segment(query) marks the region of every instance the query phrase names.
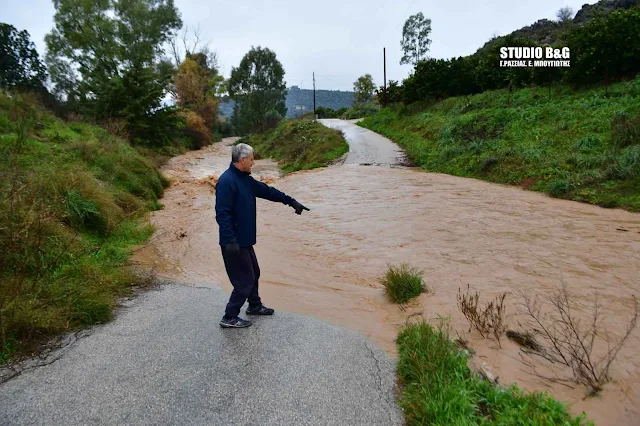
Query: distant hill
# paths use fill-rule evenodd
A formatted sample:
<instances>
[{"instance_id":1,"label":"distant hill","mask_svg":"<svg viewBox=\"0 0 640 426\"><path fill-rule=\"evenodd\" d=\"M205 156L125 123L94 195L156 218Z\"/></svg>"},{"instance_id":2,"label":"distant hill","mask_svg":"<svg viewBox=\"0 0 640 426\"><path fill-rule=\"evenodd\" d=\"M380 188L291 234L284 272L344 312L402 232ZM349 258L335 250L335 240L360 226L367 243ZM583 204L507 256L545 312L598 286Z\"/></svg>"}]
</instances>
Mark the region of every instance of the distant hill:
<instances>
[{"instance_id":1,"label":"distant hill","mask_svg":"<svg viewBox=\"0 0 640 426\"><path fill-rule=\"evenodd\" d=\"M552 44L561 40L562 36L562 32L565 27L563 23L546 19L542 19L537 21L533 24L514 31L508 35L531 40L539 44ZM640 0L602 0L594 4L584 4L569 23L575 25L580 25L590 20L596 13L601 12L607 14L617 9L628 9L634 6L640 5ZM489 41L474 54L481 55L498 41L507 36L500 36Z\"/></svg>"},{"instance_id":2,"label":"distant hill","mask_svg":"<svg viewBox=\"0 0 640 426\"><path fill-rule=\"evenodd\" d=\"M287 118L297 117L302 112L313 112L313 90L305 89L301 89L297 86L293 86L288 89L285 103L287 110ZM336 110L343 107L351 107L353 100L353 92L347 91L316 90L316 107L326 107ZM220 116L230 118L233 112L234 101L227 99L220 104ZM296 110L296 106L304 106L305 110Z\"/></svg>"},{"instance_id":3,"label":"distant hill","mask_svg":"<svg viewBox=\"0 0 640 426\"><path fill-rule=\"evenodd\" d=\"M316 107L321 107L330 108L334 110L344 107L351 108L353 101L353 92L345 91L316 90ZM292 117L298 115L301 111L296 111L296 106L305 106L305 112L313 112L313 90L301 89L297 86L293 86L287 90L286 106L288 110L287 117Z\"/></svg>"}]
</instances>

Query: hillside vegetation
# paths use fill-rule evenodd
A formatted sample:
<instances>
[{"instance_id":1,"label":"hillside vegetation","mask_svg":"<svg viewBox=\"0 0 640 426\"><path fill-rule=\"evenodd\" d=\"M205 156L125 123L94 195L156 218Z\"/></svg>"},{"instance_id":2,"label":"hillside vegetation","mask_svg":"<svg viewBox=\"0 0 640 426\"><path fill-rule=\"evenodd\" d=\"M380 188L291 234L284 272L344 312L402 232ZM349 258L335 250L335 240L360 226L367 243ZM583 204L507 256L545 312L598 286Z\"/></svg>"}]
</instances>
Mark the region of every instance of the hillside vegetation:
<instances>
[{"instance_id":1,"label":"hillside vegetation","mask_svg":"<svg viewBox=\"0 0 640 426\"><path fill-rule=\"evenodd\" d=\"M411 161L429 171L483 179L495 182L518 185L558 197L597 204L606 207L619 207L640 212L640 78L611 86L607 97L602 89L572 91L567 88L559 88L553 92L550 101L546 89L522 89L509 94L508 90L489 91L469 97L454 97L432 103L418 103L408 106L394 105L362 121L360 125L387 136L405 149Z\"/></svg>"},{"instance_id":2,"label":"hillside vegetation","mask_svg":"<svg viewBox=\"0 0 640 426\"><path fill-rule=\"evenodd\" d=\"M147 239L154 230L142 220L146 212L160 207L158 200L168 183L151 163L123 140L110 135L102 128L78 122L63 122L42 109L32 100L19 96L10 97L0 94L0 189L0 363L7 361L14 352L27 350L48 337L62 332L105 321L110 318L118 296L125 294L132 286L144 282L125 265L130 247Z\"/></svg>"},{"instance_id":3,"label":"hillside vegetation","mask_svg":"<svg viewBox=\"0 0 640 426\"><path fill-rule=\"evenodd\" d=\"M640 5L640 0L601 0L593 4L584 4L577 12L573 18L564 22L554 21L547 19L540 19L533 24L519 29L501 37L496 37L489 41L474 54L477 55L490 51L493 46L500 43L501 40L508 38L519 38L526 39L541 44L555 44L564 40L567 31L573 26L580 26L590 21L599 14L605 16L618 9L626 10L636 6Z\"/></svg>"},{"instance_id":4,"label":"hillside vegetation","mask_svg":"<svg viewBox=\"0 0 640 426\"><path fill-rule=\"evenodd\" d=\"M584 23L578 24L567 22L563 25L562 40L552 45L537 42L535 38L511 35L499 38L490 43L482 53L457 58L443 59L427 58L417 63L412 74L401 83L391 80L386 92L389 103L408 103L441 100L452 97L474 95L488 91L504 89L513 90L534 87L550 89L562 85L578 90L603 85L606 95L612 82L628 81L640 73L640 37L640 7L636 6L626 9L616 9L605 15L597 14ZM501 48L512 46L535 48L541 53L547 52L546 47L552 47L553 58L569 60L571 66L557 67L511 67L501 66ZM385 90L377 90L378 102L384 98Z\"/></svg>"},{"instance_id":5,"label":"hillside vegetation","mask_svg":"<svg viewBox=\"0 0 640 426\"><path fill-rule=\"evenodd\" d=\"M242 138L237 143L247 143L253 147L257 158L269 157L279 161L281 170L286 173L296 171L326 166L348 152L348 145L340 131L328 128L311 119L294 119L281 122L277 127L266 132Z\"/></svg>"}]
</instances>

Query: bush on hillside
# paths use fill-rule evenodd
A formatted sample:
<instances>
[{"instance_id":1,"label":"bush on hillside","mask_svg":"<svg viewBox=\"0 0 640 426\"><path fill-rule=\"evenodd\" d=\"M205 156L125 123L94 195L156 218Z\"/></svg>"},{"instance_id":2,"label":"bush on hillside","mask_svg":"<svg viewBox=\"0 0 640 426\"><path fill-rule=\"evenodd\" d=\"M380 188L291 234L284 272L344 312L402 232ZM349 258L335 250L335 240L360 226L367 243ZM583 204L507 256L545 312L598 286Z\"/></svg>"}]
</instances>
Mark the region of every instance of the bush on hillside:
<instances>
[{"instance_id":1,"label":"bush on hillside","mask_svg":"<svg viewBox=\"0 0 640 426\"><path fill-rule=\"evenodd\" d=\"M632 145L636 145L640 144L640 116L635 116L633 117L625 111L617 112L612 119L611 132L611 137L615 146L619 148L625 148Z\"/></svg>"},{"instance_id":2,"label":"bush on hillside","mask_svg":"<svg viewBox=\"0 0 640 426\"><path fill-rule=\"evenodd\" d=\"M342 114L341 118L347 120L356 119L360 118L367 117L374 114L380 110L380 105L376 103L370 102L359 106L355 106L350 108Z\"/></svg>"},{"instance_id":3,"label":"bush on hillside","mask_svg":"<svg viewBox=\"0 0 640 426\"><path fill-rule=\"evenodd\" d=\"M6 361L14 351L27 349L46 337L82 326L105 321L110 318L117 297L141 280L125 267L128 246L142 242L151 235L152 227L138 222L144 213L155 208L168 182L149 161L140 155L127 142L110 135L105 129L79 122L67 123L59 120L41 109L28 97L17 95L10 97L0 95L0 184L0 362Z\"/></svg>"}]
</instances>

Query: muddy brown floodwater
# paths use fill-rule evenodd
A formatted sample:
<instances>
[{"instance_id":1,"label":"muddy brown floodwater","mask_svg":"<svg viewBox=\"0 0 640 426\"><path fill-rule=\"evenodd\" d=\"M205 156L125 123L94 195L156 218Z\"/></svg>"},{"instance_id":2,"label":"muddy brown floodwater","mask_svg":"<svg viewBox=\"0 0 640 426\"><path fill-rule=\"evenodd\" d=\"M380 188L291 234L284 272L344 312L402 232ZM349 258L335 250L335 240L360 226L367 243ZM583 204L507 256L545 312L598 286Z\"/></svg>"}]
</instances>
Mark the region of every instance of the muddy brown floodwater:
<instances>
[{"instance_id":1,"label":"muddy brown floodwater","mask_svg":"<svg viewBox=\"0 0 640 426\"><path fill-rule=\"evenodd\" d=\"M598 396L586 398L587 389L542 382L520 361L518 346L503 337L501 347L471 331L456 306L457 289L470 285L486 301L504 291L508 292L507 301L510 328L518 329L518 290L548 292L565 283L577 303L588 307L597 292L609 333L620 334L632 313L631 294L640 295L640 215L552 198L537 193L481 181L419 171L411 169L346 164L297 173L278 179L277 163L259 159L252 173L307 205L311 210L298 217L289 206L258 199L258 236L255 248L261 269L261 295L268 307L311 316L361 331L394 357L396 332L408 321L450 316L450 324L476 351L474 362L486 364L504 386L515 382L527 391L542 390L569 404L573 413L585 412L598 425L637 425L640 414L640 328L634 331L611 368L612 380ZM214 176L219 176L230 164L230 139L173 159L164 167L164 173L175 181L163 198L164 209L153 213L151 221L158 227L148 246L137 252L135 260L144 265L155 265L159 275L187 285L218 286L231 290L221 257L214 208ZM402 308L387 301L378 279L389 266L403 262L422 269L429 291ZM223 313L212 310L212 327Z\"/></svg>"}]
</instances>

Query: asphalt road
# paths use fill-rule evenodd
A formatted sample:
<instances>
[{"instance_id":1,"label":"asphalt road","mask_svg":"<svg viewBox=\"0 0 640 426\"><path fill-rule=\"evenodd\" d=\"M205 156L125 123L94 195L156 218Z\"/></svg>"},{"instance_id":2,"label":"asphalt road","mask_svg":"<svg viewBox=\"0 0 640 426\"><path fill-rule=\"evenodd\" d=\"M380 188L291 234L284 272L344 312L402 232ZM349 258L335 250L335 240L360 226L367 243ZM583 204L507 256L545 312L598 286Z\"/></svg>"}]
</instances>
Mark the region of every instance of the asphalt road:
<instances>
[{"instance_id":1,"label":"asphalt road","mask_svg":"<svg viewBox=\"0 0 640 426\"><path fill-rule=\"evenodd\" d=\"M319 122L325 126L343 131L346 139L349 145L349 152L344 163L346 165L367 165L388 166L397 165L403 163L405 159L403 150L396 144L390 140L374 132L356 125L357 120L321 119Z\"/></svg>"},{"instance_id":2,"label":"asphalt road","mask_svg":"<svg viewBox=\"0 0 640 426\"><path fill-rule=\"evenodd\" d=\"M51 354L47 365L29 369L0 385L0 424L5 425L179 424L184 425L382 425L403 424L402 412L394 403L394 363L358 333L329 325L315 319L279 312L272 317L260 317L247 329L221 329L218 323L228 296L223 290L170 284L143 293L120 309L114 321L91 329L72 344Z\"/></svg>"}]
</instances>

